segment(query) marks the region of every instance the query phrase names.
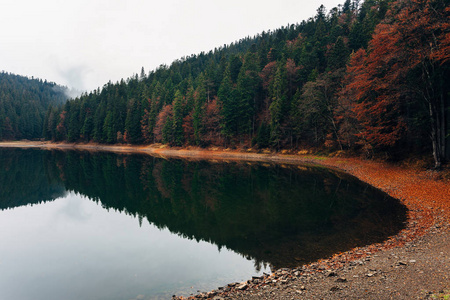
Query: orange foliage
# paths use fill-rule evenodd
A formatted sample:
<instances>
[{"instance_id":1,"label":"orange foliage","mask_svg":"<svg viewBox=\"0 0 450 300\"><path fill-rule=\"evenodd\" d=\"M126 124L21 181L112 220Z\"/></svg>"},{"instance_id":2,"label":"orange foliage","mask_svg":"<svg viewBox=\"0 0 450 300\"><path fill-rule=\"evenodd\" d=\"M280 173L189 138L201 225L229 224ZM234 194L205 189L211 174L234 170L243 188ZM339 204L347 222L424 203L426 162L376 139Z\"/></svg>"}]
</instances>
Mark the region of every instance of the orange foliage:
<instances>
[{"instance_id":1,"label":"orange foliage","mask_svg":"<svg viewBox=\"0 0 450 300\"><path fill-rule=\"evenodd\" d=\"M217 97L215 97L212 101L206 104L206 114L203 123L205 130L205 134L202 139L207 143L216 144L221 144L221 127L220 129L221 119L220 109Z\"/></svg>"},{"instance_id":2,"label":"orange foliage","mask_svg":"<svg viewBox=\"0 0 450 300\"><path fill-rule=\"evenodd\" d=\"M450 17L448 8L442 9L436 8L440 3L427 0L408 0L396 2L389 13L391 20L377 26L368 47L368 51L360 50L352 56L351 61L347 69L347 84L341 93L341 103L345 104L351 98L351 110L361 126L355 135L372 146L392 146L400 139L407 128L402 116L405 102L412 91L407 81L407 75L419 66L427 73L427 64L431 65L434 61L443 63L449 60L449 23ZM433 82L427 82L429 87Z\"/></svg>"},{"instance_id":3,"label":"orange foliage","mask_svg":"<svg viewBox=\"0 0 450 300\"><path fill-rule=\"evenodd\" d=\"M268 89L272 82L277 68L277 62L275 61L271 61L266 65L260 73L259 76L260 76L262 80L262 84L265 89Z\"/></svg>"},{"instance_id":4,"label":"orange foliage","mask_svg":"<svg viewBox=\"0 0 450 300\"><path fill-rule=\"evenodd\" d=\"M193 123L193 111L190 112L190 113L183 118L183 123L182 127L183 127L184 138L187 143L190 144L194 143L195 139Z\"/></svg>"},{"instance_id":5,"label":"orange foliage","mask_svg":"<svg viewBox=\"0 0 450 300\"><path fill-rule=\"evenodd\" d=\"M61 136L65 137L67 132L65 122L67 112L66 111L62 111L62 113L60 115L60 120L58 124L56 129L61 135Z\"/></svg>"},{"instance_id":6,"label":"orange foliage","mask_svg":"<svg viewBox=\"0 0 450 300\"><path fill-rule=\"evenodd\" d=\"M165 105L158 115L157 118L155 127L153 132L156 140L157 141L159 142L163 140L163 130L165 123L169 121L173 116L173 112L172 105Z\"/></svg>"},{"instance_id":7,"label":"orange foliage","mask_svg":"<svg viewBox=\"0 0 450 300\"><path fill-rule=\"evenodd\" d=\"M329 158L318 162L322 165L328 166L344 170L349 173L377 188L398 199L408 208L408 222L405 229L395 236L384 242L354 249L345 253L338 253L334 257L318 262L325 267L337 268L342 267L344 261L357 259L374 253L381 250L401 246L423 235L433 227L448 224L450 217L450 181L439 179L436 172L425 171L412 168L408 168L395 166L385 163L379 163L372 161L365 161L354 158Z\"/></svg>"}]
</instances>

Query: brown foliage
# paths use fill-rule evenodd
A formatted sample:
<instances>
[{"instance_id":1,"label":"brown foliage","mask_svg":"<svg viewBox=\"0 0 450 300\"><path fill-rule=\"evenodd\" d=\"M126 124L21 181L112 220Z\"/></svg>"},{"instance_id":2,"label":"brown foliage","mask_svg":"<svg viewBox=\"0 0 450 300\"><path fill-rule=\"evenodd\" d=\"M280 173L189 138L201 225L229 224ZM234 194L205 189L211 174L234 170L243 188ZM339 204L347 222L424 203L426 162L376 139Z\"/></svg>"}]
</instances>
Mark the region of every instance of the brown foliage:
<instances>
[{"instance_id":1,"label":"brown foliage","mask_svg":"<svg viewBox=\"0 0 450 300\"><path fill-rule=\"evenodd\" d=\"M193 144L195 140L194 130L193 123L193 111L190 112L190 113L183 118L183 126L182 124L184 136L185 141L189 144Z\"/></svg>"},{"instance_id":2,"label":"brown foliage","mask_svg":"<svg viewBox=\"0 0 450 300\"><path fill-rule=\"evenodd\" d=\"M66 115L67 112L66 111L62 111L62 113L60 115L60 121L57 126L57 130L63 138L65 138L67 131L65 123Z\"/></svg>"},{"instance_id":3,"label":"brown foliage","mask_svg":"<svg viewBox=\"0 0 450 300\"><path fill-rule=\"evenodd\" d=\"M339 131L340 143L351 149L359 140L357 135L360 131L360 126L355 113L353 110L353 106L359 90L353 88L349 85L354 81L355 81L357 76L363 76L362 72L364 68L363 61L366 55L366 52L363 48L354 53L347 69L347 74L344 80L344 87L340 91L337 105L335 108L335 118Z\"/></svg>"},{"instance_id":4,"label":"brown foliage","mask_svg":"<svg viewBox=\"0 0 450 300\"><path fill-rule=\"evenodd\" d=\"M428 71L428 66L435 60L441 63L448 61L449 38L448 33L449 24L448 9L440 11L435 9L431 0L408 0L396 2L390 12L390 19L376 27L375 32L369 44L368 52L360 50L352 56L350 64L347 69L347 84L340 94L340 121L345 125L342 136L347 136L346 141L350 142L350 136L354 135L366 143L375 146L393 146L400 139L407 128L403 118L403 106L413 90L406 79L409 73L419 67L423 69L424 76ZM351 132L349 125L354 116L361 127L356 131ZM432 85L430 78L423 78L428 86ZM434 100L425 99L429 102Z\"/></svg>"},{"instance_id":5,"label":"brown foliage","mask_svg":"<svg viewBox=\"0 0 450 300\"><path fill-rule=\"evenodd\" d=\"M301 32L296 38L292 40L288 40L286 43L286 45L289 51L293 52L295 50L301 48L303 43L305 39L302 35Z\"/></svg>"},{"instance_id":6,"label":"brown foliage","mask_svg":"<svg viewBox=\"0 0 450 300\"><path fill-rule=\"evenodd\" d=\"M218 103L217 96L211 102L207 103L206 108L206 113L203 124L204 124L205 134L203 140L207 143L218 145L220 145L222 140L221 135L221 127L220 129L221 120L220 107Z\"/></svg>"},{"instance_id":7,"label":"brown foliage","mask_svg":"<svg viewBox=\"0 0 450 300\"><path fill-rule=\"evenodd\" d=\"M275 75L275 73L277 69L277 63L276 61L272 61L268 63L259 74L262 80L262 85L264 89L268 89L272 82Z\"/></svg>"},{"instance_id":8,"label":"brown foliage","mask_svg":"<svg viewBox=\"0 0 450 300\"><path fill-rule=\"evenodd\" d=\"M164 126L167 121L170 121L173 116L173 112L172 105L165 105L158 115L157 118L156 123L153 134L154 134L156 141L159 142L163 140L163 130Z\"/></svg>"}]
</instances>

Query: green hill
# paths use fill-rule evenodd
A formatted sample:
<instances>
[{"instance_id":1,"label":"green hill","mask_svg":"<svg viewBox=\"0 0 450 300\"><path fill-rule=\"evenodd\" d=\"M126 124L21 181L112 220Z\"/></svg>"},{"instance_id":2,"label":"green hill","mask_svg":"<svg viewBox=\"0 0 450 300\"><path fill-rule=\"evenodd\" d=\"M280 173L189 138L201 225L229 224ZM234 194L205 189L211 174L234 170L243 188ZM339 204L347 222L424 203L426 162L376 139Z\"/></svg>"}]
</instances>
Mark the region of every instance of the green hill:
<instances>
[{"instance_id":1,"label":"green hill","mask_svg":"<svg viewBox=\"0 0 450 300\"><path fill-rule=\"evenodd\" d=\"M37 139L42 137L45 116L49 106L58 107L65 103L68 97L65 96L66 87L59 86L54 83L12 74L4 72L0 73L0 140Z\"/></svg>"}]
</instances>

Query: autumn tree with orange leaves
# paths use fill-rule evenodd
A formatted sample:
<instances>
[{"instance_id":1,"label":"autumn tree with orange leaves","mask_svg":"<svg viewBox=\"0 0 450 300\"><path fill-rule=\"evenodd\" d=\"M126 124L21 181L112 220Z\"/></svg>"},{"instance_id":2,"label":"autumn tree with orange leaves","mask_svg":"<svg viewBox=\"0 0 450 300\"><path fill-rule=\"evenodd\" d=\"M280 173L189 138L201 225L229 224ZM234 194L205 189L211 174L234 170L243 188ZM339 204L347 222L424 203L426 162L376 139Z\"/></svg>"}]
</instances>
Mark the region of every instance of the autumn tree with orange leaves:
<instances>
[{"instance_id":1,"label":"autumn tree with orange leaves","mask_svg":"<svg viewBox=\"0 0 450 300\"><path fill-rule=\"evenodd\" d=\"M393 4L385 21L377 26L368 47L367 52L361 49L353 55L347 70L347 84L341 92L340 103L345 103L351 96L353 101L351 109L360 126L355 134L363 142L374 147L392 147L400 140L409 128L405 119L407 115L405 110L412 101L419 101L428 112L428 130L432 145L435 167L439 169L446 158L446 152L448 128L448 97L449 89L447 79L449 74L450 10L445 0L401 0Z\"/></svg>"}]
</instances>

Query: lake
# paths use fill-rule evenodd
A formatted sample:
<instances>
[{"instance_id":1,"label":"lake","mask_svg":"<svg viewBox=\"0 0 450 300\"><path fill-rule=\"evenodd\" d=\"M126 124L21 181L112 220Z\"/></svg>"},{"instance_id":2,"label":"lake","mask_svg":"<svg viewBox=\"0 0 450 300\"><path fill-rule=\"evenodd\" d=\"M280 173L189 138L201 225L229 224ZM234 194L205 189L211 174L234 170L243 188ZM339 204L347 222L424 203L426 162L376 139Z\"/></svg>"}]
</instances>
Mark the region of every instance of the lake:
<instances>
[{"instance_id":1,"label":"lake","mask_svg":"<svg viewBox=\"0 0 450 300\"><path fill-rule=\"evenodd\" d=\"M383 241L404 228L407 209L396 200L348 175L318 166L239 162L214 162L159 158L146 155L74 151L10 149L2 148L0 154L0 299L28 300L75 299L168 299L174 294L186 296L214 289L232 282L243 281L279 268L299 266L355 247Z\"/></svg>"}]
</instances>

